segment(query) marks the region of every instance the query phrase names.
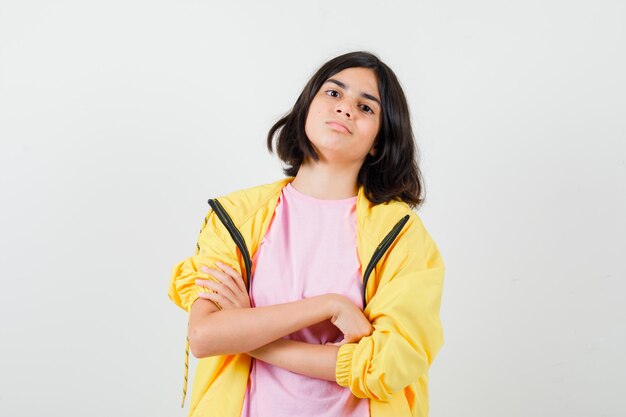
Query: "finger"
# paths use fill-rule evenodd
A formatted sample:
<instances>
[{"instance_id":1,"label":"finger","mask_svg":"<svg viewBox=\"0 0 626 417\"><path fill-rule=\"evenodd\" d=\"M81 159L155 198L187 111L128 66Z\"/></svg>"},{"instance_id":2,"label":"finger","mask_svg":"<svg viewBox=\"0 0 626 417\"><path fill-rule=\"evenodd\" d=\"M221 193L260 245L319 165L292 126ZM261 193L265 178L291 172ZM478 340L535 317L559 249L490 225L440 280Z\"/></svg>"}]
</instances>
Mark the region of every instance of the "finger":
<instances>
[{"instance_id":1,"label":"finger","mask_svg":"<svg viewBox=\"0 0 626 417\"><path fill-rule=\"evenodd\" d=\"M210 280L206 280L196 279L195 282L197 285L205 287L225 296L231 300L235 300L237 297L237 295L233 293L231 289L224 285L219 282L217 282Z\"/></svg>"},{"instance_id":2,"label":"finger","mask_svg":"<svg viewBox=\"0 0 626 417\"><path fill-rule=\"evenodd\" d=\"M240 290L247 293L245 283L242 276L233 268L229 265L219 262L217 262L218 267L219 267L223 270L229 274L234 282Z\"/></svg>"},{"instance_id":3,"label":"finger","mask_svg":"<svg viewBox=\"0 0 626 417\"><path fill-rule=\"evenodd\" d=\"M232 302L226 297L221 294L217 293L205 292L201 292L197 295L202 298L219 303L219 305L223 308L228 308L232 307Z\"/></svg>"},{"instance_id":4,"label":"finger","mask_svg":"<svg viewBox=\"0 0 626 417\"><path fill-rule=\"evenodd\" d=\"M221 294L225 294L228 298L232 298L235 296L230 289L219 281L215 281L208 279L196 279L196 285L203 287L209 288Z\"/></svg>"},{"instance_id":5,"label":"finger","mask_svg":"<svg viewBox=\"0 0 626 417\"><path fill-rule=\"evenodd\" d=\"M198 294L218 294L225 299L228 300L228 303L232 304L236 297L232 293L229 288L223 285L220 280L216 278L215 280L207 279L196 279L195 284L209 289L209 292L201 292ZM210 268L204 266L200 268L209 273Z\"/></svg>"},{"instance_id":6,"label":"finger","mask_svg":"<svg viewBox=\"0 0 626 417\"><path fill-rule=\"evenodd\" d=\"M231 300L236 299L235 295L231 292L229 288L218 282L210 280L204 280L196 279L195 283L200 286L214 291L212 292L218 293L223 295Z\"/></svg>"},{"instance_id":7,"label":"finger","mask_svg":"<svg viewBox=\"0 0 626 417\"><path fill-rule=\"evenodd\" d=\"M220 270L204 266L200 268L218 280L221 284L225 286L229 289L231 294L235 296L242 291L239 288L233 281L232 277L225 272Z\"/></svg>"}]
</instances>

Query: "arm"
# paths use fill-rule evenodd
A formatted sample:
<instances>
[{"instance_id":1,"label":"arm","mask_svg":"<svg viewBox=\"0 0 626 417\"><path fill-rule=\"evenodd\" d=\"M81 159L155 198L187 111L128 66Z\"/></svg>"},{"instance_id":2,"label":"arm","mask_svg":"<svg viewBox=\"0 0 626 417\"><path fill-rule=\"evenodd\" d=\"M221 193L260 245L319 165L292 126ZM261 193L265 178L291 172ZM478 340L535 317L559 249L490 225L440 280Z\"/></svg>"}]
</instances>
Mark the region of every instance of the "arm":
<instances>
[{"instance_id":1,"label":"arm","mask_svg":"<svg viewBox=\"0 0 626 417\"><path fill-rule=\"evenodd\" d=\"M397 241L386 255L385 268L375 294L369 301L365 312L374 327L374 332L357 343L344 344L339 349L336 365L336 380L339 385L349 388L356 397L388 401L392 395L414 382L427 373L432 362L444 343L444 337L439 315L445 267L437 247L423 227L418 217L404 234L402 248L394 251Z\"/></svg>"},{"instance_id":2,"label":"arm","mask_svg":"<svg viewBox=\"0 0 626 417\"><path fill-rule=\"evenodd\" d=\"M235 244L226 241L223 237L228 232L214 212L209 210L201 229L197 242L195 255L191 256L176 264L172 270L168 288L168 297L179 307L189 313L192 306L202 290L200 286L196 285L196 279L214 279L206 273L200 270L201 266L206 265L216 269L217 262L221 262L239 267ZM212 308L206 306L207 310L216 311L222 307L216 302Z\"/></svg>"},{"instance_id":3,"label":"arm","mask_svg":"<svg viewBox=\"0 0 626 417\"><path fill-rule=\"evenodd\" d=\"M345 335L341 342L322 345L318 344L291 340L282 338L251 351L247 352L252 357L283 368L296 373L320 379L336 382L336 365L339 346L349 342L357 342L366 336L371 335L374 329L359 307L350 300L340 295L328 294L334 296L332 309L334 313L331 322Z\"/></svg>"},{"instance_id":4,"label":"arm","mask_svg":"<svg viewBox=\"0 0 626 417\"><path fill-rule=\"evenodd\" d=\"M325 294L310 298L282 304L251 308L243 279L236 269L222 264L223 271L202 267L222 284L218 284L210 280L197 280L198 284L209 288L212 292L202 292L200 296L213 302L203 303L204 300L197 300L192 307L189 331L192 348L196 357L200 357L248 352L261 347L296 331L328 319L343 333L344 338L340 344L344 342L354 342L372 333L373 328L360 309L348 299L338 294ZM322 352L327 353L322 360L327 364L325 375L330 375L330 371L334 369L336 350L307 346L311 354ZM287 352L291 360L306 359L301 356L294 356L295 351L291 349ZM220 311L216 311L215 301L223 307Z\"/></svg>"},{"instance_id":5,"label":"arm","mask_svg":"<svg viewBox=\"0 0 626 417\"><path fill-rule=\"evenodd\" d=\"M282 338L247 353L255 358L290 371L296 373L316 378L336 382L335 371L338 350L340 346L311 344L306 342L296 341Z\"/></svg>"},{"instance_id":6,"label":"arm","mask_svg":"<svg viewBox=\"0 0 626 417\"><path fill-rule=\"evenodd\" d=\"M218 311L212 301L201 299L196 300L192 307L189 325L189 341L192 352L198 358L218 355L244 353L265 345L275 340L301 329L329 319L333 316L333 294L326 294L293 302L254 308L223 309Z\"/></svg>"}]
</instances>

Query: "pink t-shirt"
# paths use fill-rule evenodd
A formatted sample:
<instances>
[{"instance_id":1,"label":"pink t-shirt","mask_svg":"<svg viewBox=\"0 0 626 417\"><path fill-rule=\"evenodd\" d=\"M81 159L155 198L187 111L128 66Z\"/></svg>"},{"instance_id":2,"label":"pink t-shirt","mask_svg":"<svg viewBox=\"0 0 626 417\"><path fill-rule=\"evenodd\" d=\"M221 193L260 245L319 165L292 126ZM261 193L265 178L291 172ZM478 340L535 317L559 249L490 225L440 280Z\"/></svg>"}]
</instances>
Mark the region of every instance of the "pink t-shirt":
<instances>
[{"instance_id":1,"label":"pink t-shirt","mask_svg":"<svg viewBox=\"0 0 626 417\"><path fill-rule=\"evenodd\" d=\"M254 256L253 263L255 267L252 277L250 290L252 307L257 307L289 302L327 293L341 293L362 309L362 295L361 268L357 253L356 236L356 197L336 200L322 200L303 194L288 183L281 192L275 212L267 232ZM369 400L355 397L348 388L340 386L334 381L328 381L298 374L253 358L241 417L345 416L358 417L369 416ZM284 338L318 344L342 341L342 333L328 320L288 335Z\"/></svg>"}]
</instances>

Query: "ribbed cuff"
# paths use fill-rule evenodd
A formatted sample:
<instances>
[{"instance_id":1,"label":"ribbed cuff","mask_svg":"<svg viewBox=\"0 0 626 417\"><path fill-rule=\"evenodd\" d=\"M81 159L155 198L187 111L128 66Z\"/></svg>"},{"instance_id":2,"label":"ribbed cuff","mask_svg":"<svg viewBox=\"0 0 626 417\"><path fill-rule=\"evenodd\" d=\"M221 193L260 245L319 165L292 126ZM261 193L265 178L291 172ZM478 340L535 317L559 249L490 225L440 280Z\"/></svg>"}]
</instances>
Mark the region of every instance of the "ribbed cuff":
<instances>
[{"instance_id":1,"label":"ribbed cuff","mask_svg":"<svg viewBox=\"0 0 626 417\"><path fill-rule=\"evenodd\" d=\"M350 376L353 353L357 346L357 343L349 343L340 346L337 357L335 373L336 381L339 385L345 387L349 387Z\"/></svg>"}]
</instances>

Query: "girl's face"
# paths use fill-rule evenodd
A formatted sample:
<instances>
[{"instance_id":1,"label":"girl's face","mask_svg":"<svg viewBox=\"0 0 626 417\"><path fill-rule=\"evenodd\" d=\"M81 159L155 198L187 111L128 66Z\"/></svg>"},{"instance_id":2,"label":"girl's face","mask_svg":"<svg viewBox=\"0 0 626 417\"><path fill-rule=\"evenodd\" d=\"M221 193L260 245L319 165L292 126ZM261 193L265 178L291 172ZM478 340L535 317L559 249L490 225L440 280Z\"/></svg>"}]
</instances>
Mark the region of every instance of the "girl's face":
<instances>
[{"instance_id":1,"label":"girl's face","mask_svg":"<svg viewBox=\"0 0 626 417\"><path fill-rule=\"evenodd\" d=\"M321 87L313 99L310 105L305 125L305 131L307 136L320 156L322 161L361 166L368 152L374 155L373 144L379 130L381 118L381 107L377 79L374 71L368 68L356 67L345 69L331 76Z\"/></svg>"}]
</instances>

